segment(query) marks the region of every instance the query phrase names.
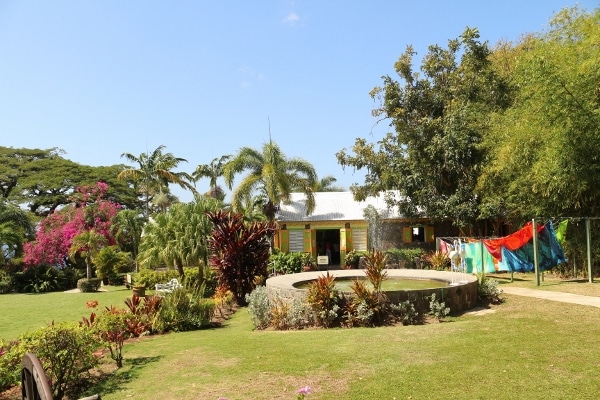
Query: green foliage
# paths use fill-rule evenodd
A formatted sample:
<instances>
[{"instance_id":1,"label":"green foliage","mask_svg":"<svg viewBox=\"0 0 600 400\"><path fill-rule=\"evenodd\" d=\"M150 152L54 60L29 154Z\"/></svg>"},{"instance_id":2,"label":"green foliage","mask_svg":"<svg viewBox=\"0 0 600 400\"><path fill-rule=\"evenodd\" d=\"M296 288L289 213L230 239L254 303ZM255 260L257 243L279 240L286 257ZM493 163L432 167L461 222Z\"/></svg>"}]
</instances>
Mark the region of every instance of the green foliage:
<instances>
[{"instance_id":1,"label":"green foliage","mask_svg":"<svg viewBox=\"0 0 600 400\"><path fill-rule=\"evenodd\" d=\"M128 325L132 316L123 310L111 308L100 314L95 321L93 325L95 330L102 339L110 351L111 357L116 363L118 368L123 367L123 354L122 350L126 339L133 337L128 328Z\"/></svg>"},{"instance_id":2,"label":"green foliage","mask_svg":"<svg viewBox=\"0 0 600 400\"><path fill-rule=\"evenodd\" d=\"M276 274L288 274L302 272L305 260L305 254L311 254L307 253L303 253L295 252L288 253L276 251L270 255L269 260L269 271L274 270ZM311 265L310 263L307 265Z\"/></svg>"},{"instance_id":3,"label":"green foliage","mask_svg":"<svg viewBox=\"0 0 600 400\"><path fill-rule=\"evenodd\" d=\"M264 329L269 326L271 317L270 314L270 304L266 287L262 285L256 287L251 293L246 295L246 300L248 304L247 310L250 315L251 320L256 329Z\"/></svg>"},{"instance_id":4,"label":"green foliage","mask_svg":"<svg viewBox=\"0 0 600 400\"><path fill-rule=\"evenodd\" d=\"M415 325L420 324L424 321L422 317L416 310L413 303L408 300L395 304L394 303L390 304L391 313L395 316L394 317L404 325Z\"/></svg>"},{"instance_id":5,"label":"green foliage","mask_svg":"<svg viewBox=\"0 0 600 400\"><path fill-rule=\"evenodd\" d=\"M381 325L389 319L389 302L385 293L381 291L381 287L383 280L387 278L386 261L386 256L380 251L374 251L365 256L365 274L371 286L366 285L364 280L355 280L351 286L354 296L351 304L348 305L346 314L347 324L352 325L357 324L362 326Z\"/></svg>"},{"instance_id":6,"label":"green foliage","mask_svg":"<svg viewBox=\"0 0 600 400\"><path fill-rule=\"evenodd\" d=\"M400 261L404 261L406 268L416 268L415 258L420 258L424 255L424 250L420 248L404 248L400 249L396 248L391 248L385 251L385 255L387 256L389 261L396 264Z\"/></svg>"},{"instance_id":7,"label":"green foliage","mask_svg":"<svg viewBox=\"0 0 600 400\"><path fill-rule=\"evenodd\" d=\"M479 275L478 284L478 300L485 303L498 304L504 302L504 298L502 296L503 290L499 287L499 283L497 280L488 278L484 275Z\"/></svg>"},{"instance_id":8,"label":"green foliage","mask_svg":"<svg viewBox=\"0 0 600 400\"><path fill-rule=\"evenodd\" d=\"M0 392L1 392L11 387L20 384L21 374L21 364L23 357L27 352L27 349L24 342L18 340L6 341L0 338Z\"/></svg>"},{"instance_id":9,"label":"green foliage","mask_svg":"<svg viewBox=\"0 0 600 400\"><path fill-rule=\"evenodd\" d=\"M447 254L439 251L435 251L429 253L424 256L425 263L429 269L440 271L449 270L450 266L450 260Z\"/></svg>"},{"instance_id":10,"label":"green foliage","mask_svg":"<svg viewBox=\"0 0 600 400\"><path fill-rule=\"evenodd\" d=\"M155 285L161 283L165 283L169 281L174 278L179 278L179 274L176 270L158 271L147 268L141 268L138 273L132 274L133 284L135 286L143 286L149 289L153 289Z\"/></svg>"},{"instance_id":11,"label":"green foliage","mask_svg":"<svg viewBox=\"0 0 600 400\"><path fill-rule=\"evenodd\" d=\"M1 269L0 270L0 294L9 293L11 292L12 288L12 279L11 275L7 272Z\"/></svg>"},{"instance_id":12,"label":"green foliage","mask_svg":"<svg viewBox=\"0 0 600 400\"><path fill-rule=\"evenodd\" d=\"M141 268L156 268L160 266L176 269L181 277L184 273L184 267L198 266L208 264L209 248L208 242L213 226L207 215L208 212L214 212L221 209L222 205L220 201L206 196L196 196L193 202L185 203L178 203L171 206L167 212L154 215L152 219L144 228L144 234L140 243L138 259Z\"/></svg>"},{"instance_id":13,"label":"green foliage","mask_svg":"<svg viewBox=\"0 0 600 400\"><path fill-rule=\"evenodd\" d=\"M314 314L315 320L318 325L328 328L338 319L338 313L340 309L338 305L339 299L338 291L335 288L335 277L327 272L328 274L319 276L315 281L309 284L308 289L307 301Z\"/></svg>"},{"instance_id":14,"label":"green foliage","mask_svg":"<svg viewBox=\"0 0 600 400\"><path fill-rule=\"evenodd\" d=\"M41 362L46 375L49 379L54 399L60 400L73 389L81 374L85 373L97 365L97 359L93 354L98 348L97 340L92 331L86 327L79 326L75 323L61 323L59 324L52 324L33 332L22 335L19 340L24 343L20 349L33 352Z\"/></svg>"},{"instance_id":15,"label":"green foliage","mask_svg":"<svg viewBox=\"0 0 600 400\"><path fill-rule=\"evenodd\" d=\"M215 305L214 300L204 298L203 292L203 288L196 288L189 290L182 288L175 290L164 297L160 308L154 319L153 330L162 333L172 331L187 331L201 329L209 326L212 317L214 313Z\"/></svg>"},{"instance_id":16,"label":"green foliage","mask_svg":"<svg viewBox=\"0 0 600 400\"><path fill-rule=\"evenodd\" d=\"M77 288L82 292L94 292L98 291L101 285L102 281L100 278L92 278L90 279L86 278L82 278L77 281Z\"/></svg>"},{"instance_id":17,"label":"green foliage","mask_svg":"<svg viewBox=\"0 0 600 400\"><path fill-rule=\"evenodd\" d=\"M420 64L420 73L413 71L413 58L416 53L410 45L394 65L400 82L387 75L383 77L383 87L375 87L370 94L379 103L372 113L381 121L386 120L395 129L375 145L362 138L356 139L350 154L344 149L335 155L342 166L350 166L367 171L364 184L350 188L360 201L371 195L377 195L383 190L399 190L399 196L389 199L389 206L396 206L400 213L408 217L422 217L444 219L451 217L457 226L466 226L476 222L479 201L475 188L484 154L480 146L482 135L488 128L490 113L507 106L505 80L492 70L488 57L490 53L486 42L480 42L477 29L466 28L460 37L449 41L446 49L432 44Z\"/></svg>"},{"instance_id":18,"label":"green foliage","mask_svg":"<svg viewBox=\"0 0 600 400\"><path fill-rule=\"evenodd\" d=\"M348 267L356 269L359 266L360 258L365 256L369 253L366 251L350 250L352 251L347 252L345 258L345 265Z\"/></svg>"},{"instance_id":19,"label":"green foliage","mask_svg":"<svg viewBox=\"0 0 600 400\"><path fill-rule=\"evenodd\" d=\"M300 158L287 158L278 145L271 140L263 145L261 151L247 147L241 148L237 154L223 166L223 175L230 190L236 174L248 171L248 175L240 180L238 187L232 192L232 207L235 212L241 212L243 201L253 193L258 192L266 201L263 208L265 215L270 222L274 221L276 209L282 201L289 201L292 187L299 187L306 196L306 202L307 214L311 214L315 207L314 190L317 180L317 175L313 166L308 162Z\"/></svg>"},{"instance_id":20,"label":"green foliage","mask_svg":"<svg viewBox=\"0 0 600 400\"><path fill-rule=\"evenodd\" d=\"M597 28L600 21L598 9L586 14L580 8L563 9L554 17L548 30L542 34L525 36L518 42L500 46L494 53L494 65L505 74L513 91L512 105L506 112L492 116L490 130L482 143L490 155L484 166L478 189L483 196L486 216L502 217L519 222L535 216L567 215L572 216L597 216L597 206L600 195L600 176L596 159L600 145L600 138L597 133L600 129L597 83L600 79L600 72L597 67L600 57L596 48L600 35Z\"/></svg>"},{"instance_id":21,"label":"green foliage","mask_svg":"<svg viewBox=\"0 0 600 400\"><path fill-rule=\"evenodd\" d=\"M93 261L96 267L96 275L100 278L114 278L117 274L131 271L131 254L126 252L120 252L118 246L106 246L101 249L93 259Z\"/></svg>"},{"instance_id":22,"label":"green foliage","mask_svg":"<svg viewBox=\"0 0 600 400\"><path fill-rule=\"evenodd\" d=\"M430 308L429 314L436 318L440 321L444 320L450 313L450 308L445 306L445 302L441 302L436 298L436 294L434 293L430 297L429 309Z\"/></svg>"},{"instance_id":23,"label":"green foliage","mask_svg":"<svg viewBox=\"0 0 600 400\"><path fill-rule=\"evenodd\" d=\"M61 289L59 277L59 272L53 267L45 265L38 266L33 266L22 272L17 272L14 276L15 289L21 292L38 293L56 291Z\"/></svg>"},{"instance_id":24,"label":"green foliage","mask_svg":"<svg viewBox=\"0 0 600 400\"><path fill-rule=\"evenodd\" d=\"M175 156L171 153L164 153L165 146L161 145L151 152L140 153L139 157L127 152L120 155L129 161L138 165L138 168L133 167L125 168L116 175L118 179L125 182L134 182L133 186L139 190L145 201L146 219L150 216L150 208L152 200L162 194L169 194L169 183L176 184L185 189L188 189L195 193L195 187L190 183L194 181L191 175L184 172L173 172L181 162L187 162L187 160Z\"/></svg>"}]
</instances>

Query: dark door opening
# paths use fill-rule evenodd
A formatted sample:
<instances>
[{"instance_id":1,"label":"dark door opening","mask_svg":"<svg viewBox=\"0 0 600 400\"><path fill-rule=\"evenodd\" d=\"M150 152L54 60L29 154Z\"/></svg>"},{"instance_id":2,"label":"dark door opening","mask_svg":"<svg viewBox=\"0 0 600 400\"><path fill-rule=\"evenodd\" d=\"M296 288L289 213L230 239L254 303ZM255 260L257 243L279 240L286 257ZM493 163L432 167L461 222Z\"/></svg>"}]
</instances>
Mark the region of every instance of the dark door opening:
<instances>
[{"instance_id":1,"label":"dark door opening","mask_svg":"<svg viewBox=\"0 0 600 400\"><path fill-rule=\"evenodd\" d=\"M330 260L329 264L339 265L341 260L340 259L340 229L317 229L316 231L317 251L319 256L330 255Z\"/></svg>"}]
</instances>

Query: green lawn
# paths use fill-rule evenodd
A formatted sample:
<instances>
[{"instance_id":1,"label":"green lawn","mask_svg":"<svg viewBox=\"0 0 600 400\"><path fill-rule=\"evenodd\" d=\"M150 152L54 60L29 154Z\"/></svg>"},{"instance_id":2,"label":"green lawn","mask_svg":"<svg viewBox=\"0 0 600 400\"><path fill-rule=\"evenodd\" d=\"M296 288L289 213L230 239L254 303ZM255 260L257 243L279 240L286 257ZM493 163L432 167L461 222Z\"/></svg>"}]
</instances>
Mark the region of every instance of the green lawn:
<instances>
[{"instance_id":1,"label":"green lawn","mask_svg":"<svg viewBox=\"0 0 600 400\"><path fill-rule=\"evenodd\" d=\"M600 383L597 378L600 354L597 338L600 331L600 309L507 295L505 304L492 307L493 312L481 315L463 315L442 323L433 323L420 326L291 331L253 331L246 309L241 309L221 328L149 337L126 345L124 349L125 365L101 386L90 389L92 393L101 393L103 399L216 399L222 396L231 399L296 399L295 391L306 384L313 390L307 399L469 399L596 399L600 390ZM35 298L68 307L79 303L78 296L83 304L75 314L77 318L90 312L85 307L85 296L114 304L125 291L90 295L81 294L21 295L0 296L0 322L4 333L5 307L12 299ZM593 290L598 285L577 283ZM26 307L41 307L32 302ZM11 311L13 318L20 314Z\"/></svg>"}]
</instances>

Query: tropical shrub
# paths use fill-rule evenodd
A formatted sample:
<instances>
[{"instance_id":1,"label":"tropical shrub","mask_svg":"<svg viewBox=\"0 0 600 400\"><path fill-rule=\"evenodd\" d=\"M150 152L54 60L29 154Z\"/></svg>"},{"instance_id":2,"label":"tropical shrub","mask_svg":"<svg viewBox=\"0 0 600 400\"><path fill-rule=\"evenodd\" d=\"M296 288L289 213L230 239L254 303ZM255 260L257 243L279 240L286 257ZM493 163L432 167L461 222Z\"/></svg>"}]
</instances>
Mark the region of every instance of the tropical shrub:
<instances>
[{"instance_id":1,"label":"tropical shrub","mask_svg":"<svg viewBox=\"0 0 600 400\"><path fill-rule=\"evenodd\" d=\"M18 340L6 341L0 338L0 392L17 385L20 384L21 378L21 363L24 355L27 351L24 344Z\"/></svg>"},{"instance_id":2,"label":"tropical shrub","mask_svg":"<svg viewBox=\"0 0 600 400\"><path fill-rule=\"evenodd\" d=\"M379 325L388 320L389 314L388 300L386 295L381 290L382 281L387 278L387 271L385 267L387 257L381 251L374 251L365 255L365 274L370 284L369 288L363 280L355 280L351 286L354 296L351 302L352 304L345 316L352 319L347 323L351 325L357 324L362 326L375 325Z\"/></svg>"},{"instance_id":3,"label":"tropical shrub","mask_svg":"<svg viewBox=\"0 0 600 400\"><path fill-rule=\"evenodd\" d=\"M355 269L359 267L360 258L363 257L369 253L365 251L352 250L348 252L347 251L345 258L345 263L346 267Z\"/></svg>"},{"instance_id":4,"label":"tropical shrub","mask_svg":"<svg viewBox=\"0 0 600 400\"><path fill-rule=\"evenodd\" d=\"M47 377L48 377L53 394L53 399L59 400L72 391L82 374L96 367L98 360L93 354L98 348L97 338L88 327L80 326L75 323L52 324L30 333L23 334L19 339L19 347L21 360L26 352L33 352L40 361Z\"/></svg>"},{"instance_id":5,"label":"tropical shrub","mask_svg":"<svg viewBox=\"0 0 600 400\"><path fill-rule=\"evenodd\" d=\"M117 244L111 231L113 217L118 213L120 206L103 198L109 186L99 181L96 186L86 186L78 187L72 199L76 204L65 207L49 215L41 221L37 230L35 242L24 243L24 261L27 266L46 264L59 266L63 267L68 264L69 254L74 237L81 234L92 230L106 239L108 245Z\"/></svg>"},{"instance_id":6,"label":"tropical shrub","mask_svg":"<svg viewBox=\"0 0 600 400\"><path fill-rule=\"evenodd\" d=\"M429 314L435 317L439 321L444 320L450 313L450 308L445 306L445 302L441 302L436 298L436 294L434 293L430 297L429 309L430 308Z\"/></svg>"},{"instance_id":7,"label":"tropical shrub","mask_svg":"<svg viewBox=\"0 0 600 400\"><path fill-rule=\"evenodd\" d=\"M0 270L0 294L9 293L11 292L12 288L12 278L10 274L5 271L1 269Z\"/></svg>"},{"instance_id":8,"label":"tropical shrub","mask_svg":"<svg viewBox=\"0 0 600 400\"><path fill-rule=\"evenodd\" d=\"M425 263L428 268L433 270L442 271L450 269L450 259L446 253L439 251L435 251L429 253L424 256Z\"/></svg>"},{"instance_id":9,"label":"tropical shrub","mask_svg":"<svg viewBox=\"0 0 600 400\"><path fill-rule=\"evenodd\" d=\"M141 268L138 273L132 274L133 284L135 286L143 286L147 288L154 288L156 284L163 283L167 282L174 278L179 278L179 273L175 270L157 271L152 269L146 268Z\"/></svg>"},{"instance_id":10,"label":"tropical shrub","mask_svg":"<svg viewBox=\"0 0 600 400\"><path fill-rule=\"evenodd\" d=\"M420 313L415 309L414 304L408 300L395 304L390 304L390 308L392 313L396 319L404 325L415 325L420 324L424 321Z\"/></svg>"},{"instance_id":11,"label":"tropical shrub","mask_svg":"<svg viewBox=\"0 0 600 400\"><path fill-rule=\"evenodd\" d=\"M26 270L15 274L15 280L20 283L17 285L22 292L35 293L40 293L56 291L60 290L59 275L58 271L53 267L46 265L38 265L29 268Z\"/></svg>"},{"instance_id":12,"label":"tropical shrub","mask_svg":"<svg viewBox=\"0 0 600 400\"><path fill-rule=\"evenodd\" d=\"M160 333L172 331L187 331L205 328L210 325L211 320L214 314L215 304L214 300L205 298L203 292L203 288L190 288L189 291L183 288L179 288L165 296L153 322L153 330Z\"/></svg>"},{"instance_id":13,"label":"tropical shrub","mask_svg":"<svg viewBox=\"0 0 600 400\"><path fill-rule=\"evenodd\" d=\"M337 319L340 308L338 304L339 300L338 292L335 288L335 277L327 272L327 274L319 276L315 281L309 284L308 289L308 294L307 298L308 304L314 314L315 322L320 326L327 328L331 326Z\"/></svg>"},{"instance_id":14,"label":"tropical shrub","mask_svg":"<svg viewBox=\"0 0 600 400\"><path fill-rule=\"evenodd\" d=\"M269 271L273 271L277 274L288 274L301 272L303 270L304 262L304 253L300 253L296 252L287 253L276 250L270 255L269 260Z\"/></svg>"},{"instance_id":15,"label":"tropical shrub","mask_svg":"<svg viewBox=\"0 0 600 400\"><path fill-rule=\"evenodd\" d=\"M246 295L246 301L248 305L247 309L251 320L256 329L264 329L270 325L270 305L267 290L265 286L257 286L251 293Z\"/></svg>"},{"instance_id":16,"label":"tropical shrub","mask_svg":"<svg viewBox=\"0 0 600 400\"><path fill-rule=\"evenodd\" d=\"M131 254L127 252L123 252L119 251L119 247L115 245L116 246L109 246L103 247L93 259L94 264L96 267L96 275L100 278L108 278L114 281L118 273L131 272Z\"/></svg>"},{"instance_id":17,"label":"tropical shrub","mask_svg":"<svg viewBox=\"0 0 600 400\"><path fill-rule=\"evenodd\" d=\"M502 296L503 290L499 286L498 280L488 278L483 275L479 275L478 284L478 300L481 302L485 302L493 304L500 304L505 300Z\"/></svg>"},{"instance_id":18,"label":"tropical shrub","mask_svg":"<svg viewBox=\"0 0 600 400\"><path fill-rule=\"evenodd\" d=\"M82 278L77 281L77 288L82 292L94 292L98 291L101 285L102 281L100 278L93 278L89 279L85 278Z\"/></svg>"},{"instance_id":19,"label":"tropical shrub","mask_svg":"<svg viewBox=\"0 0 600 400\"><path fill-rule=\"evenodd\" d=\"M256 277L265 279L268 275L268 264L270 249L270 241L275 231L275 225L271 222L253 222L246 225L241 214L229 213L222 211L206 213L214 226L209 241L209 246L211 251L210 264L218 269L219 286L223 286L232 291L236 300L239 305L246 305L245 295L252 292L255 286Z\"/></svg>"},{"instance_id":20,"label":"tropical shrub","mask_svg":"<svg viewBox=\"0 0 600 400\"><path fill-rule=\"evenodd\" d=\"M396 248L391 248L387 250L386 249L385 253L389 261L396 264L400 262L400 261L404 261L406 268L416 268L415 259L423 257L424 250L420 248L404 248L400 249Z\"/></svg>"},{"instance_id":21,"label":"tropical shrub","mask_svg":"<svg viewBox=\"0 0 600 400\"><path fill-rule=\"evenodd\" d=\"M116 363L118 368L122 367L123 354L122 351L125 340L133 336L129 330L129 323L132 316L123 309L109 308L99 315L94 322L93 327L110 351L111 357Z\"/></svg>"}]
</instances>

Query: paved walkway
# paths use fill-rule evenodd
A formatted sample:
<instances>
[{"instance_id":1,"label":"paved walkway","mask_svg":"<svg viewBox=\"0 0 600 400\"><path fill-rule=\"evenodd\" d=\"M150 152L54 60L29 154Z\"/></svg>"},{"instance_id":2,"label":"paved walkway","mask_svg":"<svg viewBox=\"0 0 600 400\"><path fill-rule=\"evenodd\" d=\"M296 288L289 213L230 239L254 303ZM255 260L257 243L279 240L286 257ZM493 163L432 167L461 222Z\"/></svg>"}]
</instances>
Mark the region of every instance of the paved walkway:
<instances>
[{"instance_id":1,"label":"paved walkway","mask_svg":"<svg viewBox=\"0 0 600 400\"><path fill-rule=\"evenodd\" d=\"M516 287L501 287L504 293L522 296L532 297L542 299L584 305L596 307L600 308L600 297L580 295L562 292L541 290Z\"/></svg>"}]
</instances>

